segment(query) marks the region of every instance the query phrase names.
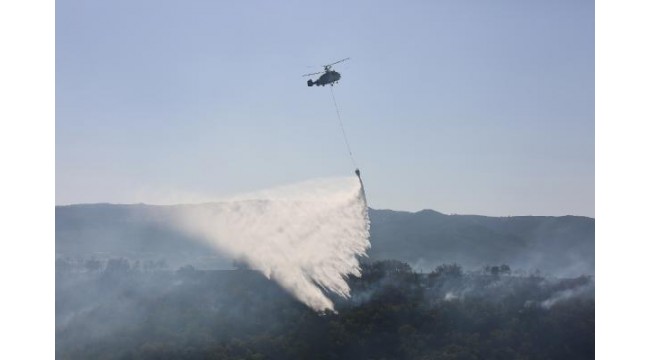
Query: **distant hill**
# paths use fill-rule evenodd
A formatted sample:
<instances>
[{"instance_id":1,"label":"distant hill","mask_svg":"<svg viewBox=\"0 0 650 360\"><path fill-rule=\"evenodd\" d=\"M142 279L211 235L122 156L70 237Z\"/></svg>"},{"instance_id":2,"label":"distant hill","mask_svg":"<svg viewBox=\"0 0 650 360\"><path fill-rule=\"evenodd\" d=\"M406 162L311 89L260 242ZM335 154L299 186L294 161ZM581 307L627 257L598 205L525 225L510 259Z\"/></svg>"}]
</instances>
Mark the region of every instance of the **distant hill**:
<instances>
[{"instance_id":1,"label":"distant hill","mask_svg":"<svg viewBox=\"0 0 650 360\"><path fill-rule=\"evenodd\" d=\"M431 210L425 210L414 213L388 210L376 210L370 209L372 249L368 252L371 259L396 259L410 263L417 270L429 271L437 264L455 262L472 269L490 265L506 264L516 269L533 270L538 269L543 272L555 275L570 275L593 274L595 268L594 259L595 219L586 217L570 216L553 217L535 216L493 217L470 215L447 215Z\"/></svg>"},{"instance_id":2,"label":"distant hill","mask_svg":"<svg viewBox=\"0 0 650 360\"><path fill-rule=\"evenodd\" d=\"M537 270L553 275L594 274L594 250L595 222L593 218L570 216L555 217L535 216L493 217L469 215L447 215L427 209L416 213L387 210L370 209L372 249L368 252L371 260L394 259L410 263L417 270L427 271L442 263L457 263L470 270L489 265L509 264L513 269ZM86 204L56 207L56 256L75 258L100 258L123 257L133 260L164 260L171 268L189 264L203 268L230 268L233 260L221 255L168 226L172 207L137 204L133 205Z\"/></svg>"},{"instance_id":3,"label":"distant hill","mask_svg":"<svg viewBox=\"0 0 650 360\"><path fill-rule=\"evenodd\" d=\"M177 267L189 264L205 268L232 268L232 261L169 225L173 206L162 206L139 204L128 205L106 204L79 204L81 205L56 206L55 232L56 236L56 255L62 257L104 259L122 257L133 260L150 261L164 261L169 267Z\"/></svg>"}]
</instances>

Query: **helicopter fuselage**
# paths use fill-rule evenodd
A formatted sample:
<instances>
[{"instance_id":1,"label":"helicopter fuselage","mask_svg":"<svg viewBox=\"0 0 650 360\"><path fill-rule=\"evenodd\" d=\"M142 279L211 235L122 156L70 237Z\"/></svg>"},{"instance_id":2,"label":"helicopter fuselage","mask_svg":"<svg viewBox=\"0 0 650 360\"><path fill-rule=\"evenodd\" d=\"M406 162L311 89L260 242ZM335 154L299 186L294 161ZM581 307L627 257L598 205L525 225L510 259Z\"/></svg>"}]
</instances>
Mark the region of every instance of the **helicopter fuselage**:
<instances>
[{"instance_id":1,"label":"helicopter fuselage","mask_svg":"<svg viewBox=\"0 0 650 360\"><path fill-rule=\"evenodd\" d=\"M337 72L333 70L329 70L331 71L327 71L322 75L315 81L309 80L308 82L308 86L314 86L312 85L323 86L329 84L333 84L339 81L341 77L340 73Z\"/></svg>"}]
</instances>

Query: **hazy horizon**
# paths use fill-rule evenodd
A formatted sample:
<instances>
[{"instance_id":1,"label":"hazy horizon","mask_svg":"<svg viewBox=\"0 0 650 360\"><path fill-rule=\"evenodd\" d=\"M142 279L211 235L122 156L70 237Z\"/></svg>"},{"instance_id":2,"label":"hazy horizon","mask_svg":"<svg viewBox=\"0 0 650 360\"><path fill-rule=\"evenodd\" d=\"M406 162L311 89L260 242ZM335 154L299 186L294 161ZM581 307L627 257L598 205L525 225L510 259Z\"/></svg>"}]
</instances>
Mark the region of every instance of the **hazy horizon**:
<instances>
[{"instance_id":1,"label":"hazy horizon","mask_svg":"<svg viewBox=\"0 0 650 360\"><path fill-rule=\"evenodd\" d=\"M472 213L451 213L432 208L423 208L415 210L410 210L394 209L378 207L369 207L370 210L375 211L390 211L412 213L416 213L426 211L433 211L445 215L454 216L452 215L467 216L503 217L524 217L528 216L539 217L558 217L567 216L584 217L594 219L596 218L592 216L568 214L560 215L545 215L523 214L501 215L488 215ZM121 203L111 202L98 202L80 203L58 204L54 205L57 207L76 206L108 205L123 206L141 205L152 206L160 206L195 205L225 202L229 200L215 199L205 201L193 201L169 203L158 203L136 202L125 202Z\"/></svg>"}]
</instances>

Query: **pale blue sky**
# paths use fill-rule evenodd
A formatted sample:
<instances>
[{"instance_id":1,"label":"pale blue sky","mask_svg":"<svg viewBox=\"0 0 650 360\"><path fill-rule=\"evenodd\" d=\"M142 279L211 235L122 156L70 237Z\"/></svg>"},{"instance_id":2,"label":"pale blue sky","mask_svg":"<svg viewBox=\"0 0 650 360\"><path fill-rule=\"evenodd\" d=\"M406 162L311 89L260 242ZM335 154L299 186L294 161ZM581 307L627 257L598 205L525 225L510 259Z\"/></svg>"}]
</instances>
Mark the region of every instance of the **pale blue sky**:
<instances>
[{"instance_id":1,"label":"pale blue sky","mask_svg":"<svg viewBox=\"0 0 650 360\"><path fill-rule=\"evenodd\" d=\"M335 91L352 149L364 175L370 207L400 210L432 209L447 213L495 215L594 215L594 7L592 1L354 1L81 1L59 0L56 4L56 204L88 202L170 202L239 193L321 177L353 174L327 88L308 88L303 73L318 71L318 65L350 56L352 60L335 67L343 76Z\"/></svg>"}]
</instances>

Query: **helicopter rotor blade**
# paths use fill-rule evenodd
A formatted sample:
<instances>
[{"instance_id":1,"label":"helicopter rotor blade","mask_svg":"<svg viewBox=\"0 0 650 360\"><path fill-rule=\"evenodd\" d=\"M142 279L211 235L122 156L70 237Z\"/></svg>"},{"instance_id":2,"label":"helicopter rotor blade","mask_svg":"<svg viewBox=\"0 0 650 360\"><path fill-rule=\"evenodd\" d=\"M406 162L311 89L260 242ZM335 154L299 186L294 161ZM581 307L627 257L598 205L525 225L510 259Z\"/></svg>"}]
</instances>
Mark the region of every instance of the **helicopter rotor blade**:
<instances>
[{"instance_id":1,"label":"helicopter rotor blade","mask_svg":"<svg viewBox=\"0 0 650 360\"><path fill-rule=\"evenodd\" d=\"M344 61L351 59L348 57L349 58L345 58L335 62L327 65L323 65L324 67L328 67L332 65L337 64Z\"/></svg>"},{"instance_id":2,"label":"helicopter rotor blade","mask_svg":"<svg viewBox=\"0 0 650 360\"><path fill-rule=\"evenodd\" d=\"M307 74L302 75L303 77L315 75L323 73L323 71L319 72Z\"/></svg>"}]
</instances>

